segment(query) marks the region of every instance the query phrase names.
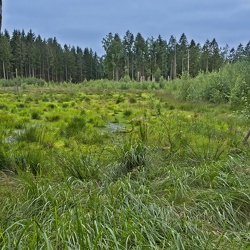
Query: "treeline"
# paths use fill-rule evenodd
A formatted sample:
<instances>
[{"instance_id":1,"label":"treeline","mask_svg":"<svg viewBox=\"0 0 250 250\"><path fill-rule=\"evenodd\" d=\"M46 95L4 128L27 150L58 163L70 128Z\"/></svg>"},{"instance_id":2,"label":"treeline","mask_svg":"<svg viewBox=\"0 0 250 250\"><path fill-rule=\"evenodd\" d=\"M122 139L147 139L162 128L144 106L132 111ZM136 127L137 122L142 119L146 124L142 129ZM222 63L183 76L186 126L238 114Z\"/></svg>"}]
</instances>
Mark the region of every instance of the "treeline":
<instances>
[{"instance_id":1,"label":"treeline","mask_svg":"<svg viewBox=\"0 0 250 250\"><path fill-rule=\"evenodd\" d=\"M159 35L157 39L151 38L146 39L139 33L135 36L128 30L122 40L118 34L113 35L111 32L102 41L106 54L103 63L105 71L109 79L113 79L117 80L121 77L128 76L132 79L141 80L153 79L158 80L161 76L166 79L174 79L186 72L192 77L197 76L200 71L207 72L218 71L226 62L233 63L245 59L250 59L250 40L245 47L241 44L236 49L232 48L231 50L227 44L224 48L220 48L215 38L211 41L207 40L203 45L196 43L193 39L189 42L184 32L178 40L172 36L168 41L165 40Z\"/></svg>"},{"instance_id":2,"label":"treeline","mask_svg":"<svg viewBox=\"0 0 250 250\"><path fill-rule=\"evenodd\" d=\"M82 82L86 80L103 78L103 73L101 60L97 55L97 54L90 49L86 48L84 50L79 47L71 47L67 45L62 46L58 43L56 38L42 39L40 35L36 36L31 30L26 34L24 31L14 30L11 37L5 29L5 32L0 35L0 61L1 65L0 70L0 78L9 79L15 77L30 77L41 78L48 82L52 81L57 82Z\"/></svg>"},{"instance_id":3,"label":"treeline","mask_svg":"<svg viewBox=\"0 0 250 250\"><path fill-rule=\"evenodd\" d=\"M36 36L31 30L26 34L24 31L14 30L11 36L5 29L4 34L0 34L0 78L8 79L16 77L33 77L43 79L48 82L52 81L57 82L70 82L77 83L86 80L94 80L104 78L112 79L117 81L122 78L128 80L154 80L158 81L161 77L165 79L173 79L187 73L192 77L197 76L200 71L207 72L217 71L226 63L232 63L243 60L250 60L250 40L245 47L241 44L235 49L228 46L220 47L215 38L211 41L207 40L203 45L196 43L193 39L189 42L184 32L178 40L172 35L169 40L165 40L159 35L156 40L152 37L146 39L139 33L135 36L128 30L122 39L118 34L109 33L101 42L105 51L104 55L100 57L97 53L88 48L83 49L79 47L64 45L63 47L58 43L56 38L43 39L40 35Z\"/></svg>"}]
</instances>

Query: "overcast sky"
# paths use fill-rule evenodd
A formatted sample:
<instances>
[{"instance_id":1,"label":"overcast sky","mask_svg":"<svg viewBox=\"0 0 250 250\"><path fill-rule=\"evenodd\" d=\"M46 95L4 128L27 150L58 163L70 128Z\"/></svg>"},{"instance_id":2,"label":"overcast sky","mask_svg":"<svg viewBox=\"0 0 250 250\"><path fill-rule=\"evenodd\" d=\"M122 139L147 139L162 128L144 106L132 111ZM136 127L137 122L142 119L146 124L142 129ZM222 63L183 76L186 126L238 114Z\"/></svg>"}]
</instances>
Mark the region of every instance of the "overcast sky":
<instances>
[{"instance_id":1,"label":"overcast sky","mask_svg":"<svg viewBox=\"0 0 250 250\"><path fill-rule=\"evenodd\" d=\"M56 37L58 41L61 45L67 44L67 45L91 48L100 55L104 53L102 47L102 39L110 32L119 34L122 39L125 34L128 29L135 35L140 32L144 38L152 37L157 38L159 33L167 42L172 34L178 41L182 33L185 33L189 41L193 39L203 45L206 39L212 40L214 37L222 48L227 44L235 48L241 43L245 46L250 39L250 0L152 0L41 0L3 0L3 30L7 29L11 34L14 29L25 30L26 32L31 29L37 35L41 35L44 39Z\"/></svg>"}]
</instances>

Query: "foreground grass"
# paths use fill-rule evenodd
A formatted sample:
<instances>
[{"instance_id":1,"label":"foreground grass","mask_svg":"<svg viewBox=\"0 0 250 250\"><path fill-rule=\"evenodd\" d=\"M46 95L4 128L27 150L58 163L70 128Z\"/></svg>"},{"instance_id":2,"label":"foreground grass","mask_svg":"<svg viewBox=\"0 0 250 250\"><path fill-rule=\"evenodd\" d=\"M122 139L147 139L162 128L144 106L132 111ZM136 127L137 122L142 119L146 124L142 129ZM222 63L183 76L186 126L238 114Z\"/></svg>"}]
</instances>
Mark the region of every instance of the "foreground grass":
<instances>
[{"instance_id":1,"label":"foreground grass","mask_svg":"<svg viewBox=\"0 0 250 250\"><path fill-rule=\"evenodd\" d=\"M80 89L35 89L16 93L15 90L4 91L1 97L1 121L0 166L1 170L0 183L0 245L2 249L246 249L250 248L250 211L250 159L249 146L241 143L247 124L243 117L233 113L225 106L197 105L190 103L178 103L170 98L164 91L142 91L138 90L105 92L88 88Z\"/></svg>"}]
</instances>

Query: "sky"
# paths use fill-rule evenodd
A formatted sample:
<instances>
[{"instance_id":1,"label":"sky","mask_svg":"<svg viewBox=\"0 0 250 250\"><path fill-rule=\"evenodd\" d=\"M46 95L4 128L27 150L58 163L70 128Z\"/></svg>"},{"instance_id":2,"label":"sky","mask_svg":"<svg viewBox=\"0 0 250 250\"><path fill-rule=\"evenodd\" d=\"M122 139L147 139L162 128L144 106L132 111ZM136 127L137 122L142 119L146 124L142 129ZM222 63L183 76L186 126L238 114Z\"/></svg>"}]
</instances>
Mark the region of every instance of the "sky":
<instances>
[{"instance_id":1,"label":"sky","mask_svg":"<svg viewBox=\"0 0 250 250\"><path fill-rule=\"evenodd\" d=\"M207 39L211 41L214 37L221 48L227 44L231 48L236 48L240 43L245 46L250 39L250 0L168 0L68 0L3 0L3 19L2 30L5 29L12 33L14 29L23 30L27 32L31 29L34 33L46 39L56 37L58 42L62 45L78 46L82 48L91 48L99 55L105 54L102 45L102 40L109 32L118 33L122 39L128 29L131 32L135 35L140 32L145 39L151 37L157 38L159 34L164 39L168 41L172 34L178 41L182 33L185 33L189 42L193 39L197 43L204 44Z\"/></svg>"}]
</instances>

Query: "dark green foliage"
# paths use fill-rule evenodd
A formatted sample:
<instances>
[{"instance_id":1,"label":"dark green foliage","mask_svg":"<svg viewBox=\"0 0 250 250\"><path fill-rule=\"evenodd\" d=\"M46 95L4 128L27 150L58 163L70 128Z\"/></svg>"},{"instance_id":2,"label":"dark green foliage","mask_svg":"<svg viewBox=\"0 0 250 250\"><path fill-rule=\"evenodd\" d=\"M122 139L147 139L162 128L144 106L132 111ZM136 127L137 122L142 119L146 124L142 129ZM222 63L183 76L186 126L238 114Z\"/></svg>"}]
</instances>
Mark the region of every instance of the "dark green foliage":
<instances>
[{"instance_id":1,"label":"dark green foliage","mask_svg":"<svg viewBox=\"0 0 250 250\"><path fill-rule=\"evenodd\" d=\"M2 145L0 143L0 171L3 171L8 169L9 167L8 156L6 154L4 149Z\"/></svg>"},{"instance_id":2,"label":"dark green foliage","mask_svg":"<svg viewBox=\"0 0 250 250\"><path fill-rule=\"evenodd\" d=\"M5 103L0 103L0 110L8 110L9 109L8 105L4 104Z\"/></svg>"},{"instance_id":3,"label":"dark green foliage","mask_svg":"<svg viewBox=\"0 0 250 250\"><path fill-rule=\"evenodd\" d=\"M42 119L41 118L41 112L36 110L35 110L33 111L32 111L31 115L31 119L38 120Z\"/></svg>"},{"instance_id":4,"label":"dark green foliage","mask_svg":"<svg viewBox=\"0 0 250 250\"><path fill-rule=\"evenodd\" d=\"M49 103L47 107L51 109L55 109L56 107L56 105L52 103L50 103L50 105Z\"/></svg>"},{"instance_id":5,"label":"dark green foliage","mask_svg":"<svg viewBox=\"0 0 250 250\"><path fill-rule=\"evenodd\" d=\"M9 81L1 80L0 85L5 86L16 86L31 85L44 86L48 82L69 82L86 84L88 80L107 78L122 82L122 89L128 89L127 83L134 81L155 80L160 83L160 79L175 79L185 73L193 77L197 76L199 71L208 72L218 71L226 62L233 63L244 60L248 60L249 56L249 43L244 47L241 43L237 49L231 48L230 53L228 47L222 48L217 43L216 39L206 40L203 46L193 40L189 41L184 33L180 36L179 40L171 36L168 41L163 39L160 35L155 40L153 37L147 38L142 37L141 33L133 34L128 30L123 38L116 34L109 33L102 41L103 47L105 51L105 56L99 57L92 49L76 47L71 47L67 45L61 46L58 42L56 38L43 39L40 35L36 36L31 29L27 33L23 30L14 30L11 35L6 31L0 34L0 57L3 63L0 69L0 78L9 79L18 79ZM160 86L163 87L162 80ZM156 84L154 88L159 87Z\"/></svg>"},{"instance_id":6,"label":"dark green foliage","mask_svg":"<svg viewBox=\"0 0 250 250\"><path fill-rule=\"evenodd\" d=\"M0 71L0 77L5 79L20 78L19 83L22 83L21 78L26 77L25 84L43 86L48 82L62 82L64 81L77 83L82 82L86 79L98 79L103 76L100 58L93 51L86 48L83 53L79 47L68 47L66 44L63 49L55 38L42 39L40 35L36 36L31 30L26 34L25 31L14 30L11 37L6 30L5 34L0 34L0 56L3 60L3 66ZM12 86L22 86L16 82L7 82L2 82L3 87L4 86L12 84Z\"/></svg>"},{"instance_id":7,"label":"dark green foliage","mask_svg":"<svg viewBox=\"0 0 250 250\"><path fill-rule=\"evenodd\" d=\"M128 109L124 111L123 114L124 117L128 117L132 115L132 110L128 110Z\"/></svg>"},{"instance_id":8,"label":"dark green foliage","mask_svg":"<svg viewBox=\"0 0 250 250\"><path fill-rule=\"evenodd\" d=\"M116 104L118 104L125 101L124 97L120 96L116 99Z\"/></svg>"},{"instance_id":9,"label":"dark green foliage","mask_svg":"<svg viewBox=\"0 0 250 250\"><path fill-rule=\"evenodd\" d=\"M129 100L130 103L136 103L138 101L134 98L132 96Z\"/></svg>"}]
</instances>

